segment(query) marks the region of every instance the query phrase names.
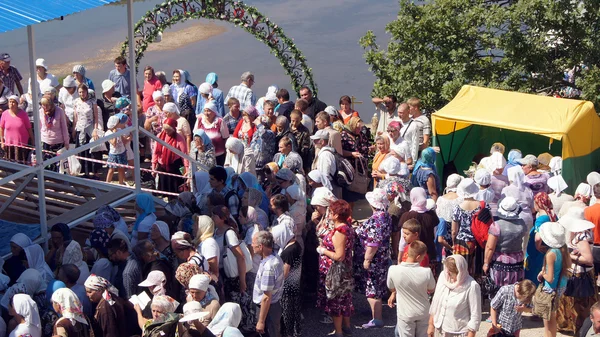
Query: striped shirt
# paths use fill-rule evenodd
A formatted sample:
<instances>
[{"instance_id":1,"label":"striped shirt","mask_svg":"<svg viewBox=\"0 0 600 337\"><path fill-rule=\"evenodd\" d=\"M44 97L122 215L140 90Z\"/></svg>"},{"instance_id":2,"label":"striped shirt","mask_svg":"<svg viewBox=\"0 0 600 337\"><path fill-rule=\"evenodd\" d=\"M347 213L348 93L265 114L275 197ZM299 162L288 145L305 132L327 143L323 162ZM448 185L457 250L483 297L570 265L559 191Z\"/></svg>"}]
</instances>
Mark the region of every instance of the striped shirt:
<instances>
[{"instance_id":1,"label":"striped shirt","mask_svg":"<svg viewBox=\"0 0 600 337\"><path fill-rule=\"evenodd\" d=\"M253 303L260 304L264 296L264 292L271 291L271 304L276 303L281 299L283 291L284 275L283 266L283 262L278 255L273 254L261 260L256 277L253 290Z\"/></svg>"}]
</instances>

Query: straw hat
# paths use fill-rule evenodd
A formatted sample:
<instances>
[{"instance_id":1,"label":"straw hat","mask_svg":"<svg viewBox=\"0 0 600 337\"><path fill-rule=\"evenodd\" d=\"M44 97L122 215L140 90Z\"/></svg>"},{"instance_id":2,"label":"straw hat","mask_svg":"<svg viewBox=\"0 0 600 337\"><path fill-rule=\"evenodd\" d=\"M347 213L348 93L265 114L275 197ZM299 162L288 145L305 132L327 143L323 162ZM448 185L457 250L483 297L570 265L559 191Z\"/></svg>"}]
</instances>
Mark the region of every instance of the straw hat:
<instances>
[{"instance_id":1,"label":"straw hat","mask_svg":"<svg viewBox=\"0 0 600 337\"><path fill-rule=\"evenodd\" d=\"M560 223L554 222L546 222L541 225L539 229L539 233L541 238L543 242L551 248L560 248L565 245L565 229Z\"/></svg>"},{"instance_id":2,"label":"straw hat","mask_svg":"<svg viewBox=\"0 0 600 337\"><path fill-rule=\"evenodd\" d=\"M571 207L563 217L558 220L558 223L562 225L564 228L570 232L575 233L581 232L596 227L593 223L585 219L584 212L584 208L575 207Z\"/></svg>"}]
</instances>

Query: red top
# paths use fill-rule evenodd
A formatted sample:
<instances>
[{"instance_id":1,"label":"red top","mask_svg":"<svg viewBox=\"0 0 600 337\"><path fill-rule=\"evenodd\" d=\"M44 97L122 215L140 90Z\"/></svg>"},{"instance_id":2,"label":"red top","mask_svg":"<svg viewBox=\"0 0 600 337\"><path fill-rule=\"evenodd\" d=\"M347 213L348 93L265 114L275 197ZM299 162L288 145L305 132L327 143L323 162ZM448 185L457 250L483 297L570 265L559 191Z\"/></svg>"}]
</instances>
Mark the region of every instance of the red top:
<instances>
[{"instance_id":1,"label":"red top","mask_svg":"<svg viewBox=\"0 0 600 337\"><path fill-rule=\"evenodd\" d=\"M256 125L253 123L251 123L251 128L245 134L241 131L244 120L242 118L238 123L234 131L233 135L234 137L242 140L245 141L246 145L250 145L250 143L253 137L254 132L256 131Z\"/></svg>"},{"instance_id":2,"label":"red top","mask_svg":"<svg viewBox=\"0 0 600 337\"><path fill-rule=\"evenodd\" d=\"M429 268L430 267L430 263L428 254L425 254L425 255L424 259L420 262L420 266L423 267ZM408 253L409 245L407 244L404 249L401 262L406 262L406 261L408 257Z\"/></svg>"},{"instance_id":3,"label":"red top","mask_svg":"<svg viewBox=\"0 0 600 337\"><path fill-rule=\"evenodd\" d=\"M162 85L156 76L147 81L145 81L143 91L143 99L142 104L143 108L143 112L147 111L149 107L155 105L152 95L153 95L154 91L159 91L162 89Z\"/></svg>"}]
</instances>

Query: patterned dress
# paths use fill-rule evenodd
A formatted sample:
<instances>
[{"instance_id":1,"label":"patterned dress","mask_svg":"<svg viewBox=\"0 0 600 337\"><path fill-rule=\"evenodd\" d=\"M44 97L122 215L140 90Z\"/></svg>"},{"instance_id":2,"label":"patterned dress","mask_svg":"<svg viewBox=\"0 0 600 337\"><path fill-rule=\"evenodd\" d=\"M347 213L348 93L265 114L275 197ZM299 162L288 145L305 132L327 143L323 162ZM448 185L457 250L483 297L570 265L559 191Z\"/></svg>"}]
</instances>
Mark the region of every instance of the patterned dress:
<instances>
[{"instance_id":1,"label":"patterned dress","mask_svg":"<svg viewBox=\"0 0 600 337\"><path fill-rule=\"evenodd\" d=\"M302 268L302 261L301 248L298 241L284 248L280 256L285 264L290 265L290 270L288 275L284 282L283 289L283 293L280 302L282 309L283 326L282 326L283 336L301 336L301 322L300 317L302 306L302 302L300 289Z\"/></svg>"},{"instance_id":2,"label":"patterned dress","mask_svg":"<svg viewBox=\"0 0 600 337\"><path fill-rule=\"evenodd\" d=\"M328 315L336 317L342 316L346 317L350 317L354 310L352 299L352 292L338 298L328 299L326 298L325 282L326 276L333 261L328 257L321 255L319 259L319 287L318 292L317 307L325 311ZM345 224L328 231L320 237L323 246L330 251L335 251L333 240L333 236L337 230L346 236L345 251L345 257L344 261L350 269L352 266L352 254L355 241L355 235L353 230L349 225Z\"/></svg>"},{"instance_id":3,"label":"patterned dress","mask_svg":"<svg viewBox=\"0 0 600 337\"><path fill-rule=\"evenodd\" d=\"M392 227L392 219L388 212L381 210L375 210L372 216L356 229L357 238L354 249L355 254L354 259L354 272L357 290L366 294L367 298L376 298L380 299L387 295L388 291L386 283L390 257L390 239ZM377 251L367 271L363 267L366 250L367 247L378 247Z\"/></svg>"}]
</instances>

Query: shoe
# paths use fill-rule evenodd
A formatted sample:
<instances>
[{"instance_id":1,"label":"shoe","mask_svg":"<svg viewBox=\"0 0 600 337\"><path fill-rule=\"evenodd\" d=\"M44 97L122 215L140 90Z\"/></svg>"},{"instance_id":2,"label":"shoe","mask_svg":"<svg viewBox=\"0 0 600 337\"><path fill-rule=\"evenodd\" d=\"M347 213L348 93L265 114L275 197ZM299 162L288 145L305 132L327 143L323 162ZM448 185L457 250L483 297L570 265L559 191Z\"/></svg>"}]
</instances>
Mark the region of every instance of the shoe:
<instances>
[{"instance_id":1,"label":"shoe","mask_svg":"<svg viewBox=\"0 0 600 337\"><path fill-rule=\"evenodd\" d=\"M492 322L491 317L491 316L487 318L486 321L487 323L491 323Z\"/></svg>"},{"instance_id":2,"label":"shoe","mask_svg":"<svg viewBox=\"0 0 600 337\"><path fill-rule=\"evenodd\" d=\"M325 324L333 324L333 321L331 317L329 316L324 316L320 321L320 323Z\"/></svg>"},{"instance_id":3,"label":"shoe","mask_svg":"<svg viewBox=\"0 0 600 337\"><path fill-rule=\"evenodd\" d=\"M351 327L342 327L342 329L344 337L348 337L352 336L352 331Z\"/></svg>"},{"instance_id":4,"label":"shoe","mask_svg":"<svg viewBox=\"0 0 600 337\"><path fill-rule=\"evenodd\" d=\"M382 328L383 326L383 322L379 320L373 319L367 323L362 325L363 330L364 329L377 328Z\"/></svg>"},{"instance_id":5,"label":"shoe","mask_svg":"<svg viewBox=\"0 0 600 337\"><path fill-rule=\"evenodd\" d=\"M327 334L326 336L331 336L342 337L346 335L342 334L337 334L335 329L334 331L333 329L333 331Z\"/></svg>"}]
</instances>

